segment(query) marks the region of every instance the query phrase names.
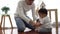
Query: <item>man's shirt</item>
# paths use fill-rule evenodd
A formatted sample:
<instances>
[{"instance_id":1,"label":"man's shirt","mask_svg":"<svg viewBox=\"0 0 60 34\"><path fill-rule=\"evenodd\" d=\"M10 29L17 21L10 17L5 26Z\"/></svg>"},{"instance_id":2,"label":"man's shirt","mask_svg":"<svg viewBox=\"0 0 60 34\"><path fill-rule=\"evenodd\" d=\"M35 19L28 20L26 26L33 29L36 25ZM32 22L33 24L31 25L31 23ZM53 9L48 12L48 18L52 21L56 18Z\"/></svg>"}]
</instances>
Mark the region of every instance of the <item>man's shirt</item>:
<instances>
[{"instance_id":1,"label":"man's shirt","mask_svg":"<svg viewBox=\"0 0 60 34\"><path fill-rule=\"evenodd\" d=\"M15 14L15 17L19 17L26 21L28 24L29 22L31 19L30 20L27 16L26 18L27 14L26 13L31 9L32 10L32 14L33 20L36 20L35 8L35 6L33 2L32 5L27 5L25 1L20 1L18 4L17 10Z\"/></svg>"}]
</instances>

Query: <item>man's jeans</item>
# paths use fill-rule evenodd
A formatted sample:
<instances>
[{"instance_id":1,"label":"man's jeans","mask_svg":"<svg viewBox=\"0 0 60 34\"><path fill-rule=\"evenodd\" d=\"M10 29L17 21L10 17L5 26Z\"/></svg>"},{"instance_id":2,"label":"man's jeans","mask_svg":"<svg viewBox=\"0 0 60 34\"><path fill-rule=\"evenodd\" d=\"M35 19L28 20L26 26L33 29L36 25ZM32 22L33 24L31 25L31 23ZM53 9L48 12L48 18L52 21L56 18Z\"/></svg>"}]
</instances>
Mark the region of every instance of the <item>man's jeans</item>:
<instances>
[{"instance_id":1,"label":"man's jeans","mask_svg":"<svg viewBox=\"0 0 60 34\"><path fill-rule=\"evenodd\" d=\"M14 17L15 19L18 30L19 31L24 31L26 27L27 27L33 30L36 29L30 24L29 24L25 21L19 17Z\"/></svg>"}]
</instances>

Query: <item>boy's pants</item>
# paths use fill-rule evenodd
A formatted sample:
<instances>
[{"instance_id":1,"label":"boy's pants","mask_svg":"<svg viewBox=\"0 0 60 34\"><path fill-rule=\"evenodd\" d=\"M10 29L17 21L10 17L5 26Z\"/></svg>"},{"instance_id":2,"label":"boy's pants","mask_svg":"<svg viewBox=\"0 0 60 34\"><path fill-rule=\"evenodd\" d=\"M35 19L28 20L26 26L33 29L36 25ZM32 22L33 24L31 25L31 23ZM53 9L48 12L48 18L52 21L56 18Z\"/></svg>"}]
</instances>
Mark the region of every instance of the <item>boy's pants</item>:
<instances>
[{"instance_id":1,"label":"boy's pants","mask_svg":"<svg viewBox=\"0 0 60 34\"><path fill-rule=\"evenodd\" d=\"M51 32L52 28L41 28L43 29L37 30L40 32Z\"/></svg>"}]
</instances>

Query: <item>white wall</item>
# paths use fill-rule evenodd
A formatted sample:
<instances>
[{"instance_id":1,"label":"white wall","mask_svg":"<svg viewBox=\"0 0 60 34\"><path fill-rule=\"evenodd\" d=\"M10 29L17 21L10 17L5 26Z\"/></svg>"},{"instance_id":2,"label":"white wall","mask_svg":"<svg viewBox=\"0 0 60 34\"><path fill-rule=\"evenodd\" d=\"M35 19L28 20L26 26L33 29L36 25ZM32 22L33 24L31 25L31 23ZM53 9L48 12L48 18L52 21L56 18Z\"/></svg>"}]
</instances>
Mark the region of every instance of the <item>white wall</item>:
<instances>
[{"instance_id":1,"label":"white wall","mask_svg":"<svg viewBox=\"0 0 60 34\"><path fill-rule=\"evenodd\" d=\"M17 4L19 0L0 0L0 20L1 18L1 14L4 14L4 12L2 12L1 8L5 6L9 7L10 9L8 13L9 14L11 15L11 19L14 27L16 27L16 25L14 19L14 15L13 15L16 10ZM10 23L8 19L9 18L6 18L6 22L5 26L8 27L10 27ZM1 23L1 19L0 21Z\"/></svg>"},{"instance_id":2,"label":"white wall","mask_svg":"<svg viewBox=\"0 0 60 34\"><path fill-rule=\"evenodd\" d=\"M49 8L53 9L56 8L54 9L58 9L58 21L60 21L60 17L59 19L60 15L60 3L59 5L60 1L60 0L42 0L45 2L46 6L46 8L47 8L51 9Z\"/></svg>"}]
</instances>

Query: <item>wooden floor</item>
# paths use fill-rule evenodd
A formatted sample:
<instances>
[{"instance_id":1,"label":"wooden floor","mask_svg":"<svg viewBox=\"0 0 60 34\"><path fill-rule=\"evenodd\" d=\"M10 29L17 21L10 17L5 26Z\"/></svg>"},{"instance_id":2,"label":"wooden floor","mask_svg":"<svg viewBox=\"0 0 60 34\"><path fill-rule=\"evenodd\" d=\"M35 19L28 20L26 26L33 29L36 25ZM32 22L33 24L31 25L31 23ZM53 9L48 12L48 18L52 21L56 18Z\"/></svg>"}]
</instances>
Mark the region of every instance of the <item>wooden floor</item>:
<instances>
[{"instance_id":1,"label":"wooden floor","mask_svg":"<svg viewBox=\"0 0 60 34\"><path fill-rule=\"evenodd\" d=\"M34 31L24 32L18 32L17 28L12 28L14 29L10 28L0 28L0 34L42 34ZM52 33L55 34L55 33L56 32ZM45 34L44 32L43 34ZM49 33L48 32L48 34L49 34Z\"/></svg>"},{"instance_id":2,"label":"wooden floor","mask_svg":"<svg viewBox=\"0 0 60 34\"><path fill-rule=\"evenodd\" d=\"M33 31L29 31L31 32L18 32L18 34L38 34L40 33Z\"/></svg>"},{"instance_id":3,"label":"wooden floor","mask_svg":"<svg viewBox=\"0 0 60 34\"><path fill-rule=\"evenodd\" d=\"M34 31L24 32L18 32L17 28L12 28L14 29L10 28L0 28L0 34L37 34L39 33Z\"/></svg>"}]
</instances>

